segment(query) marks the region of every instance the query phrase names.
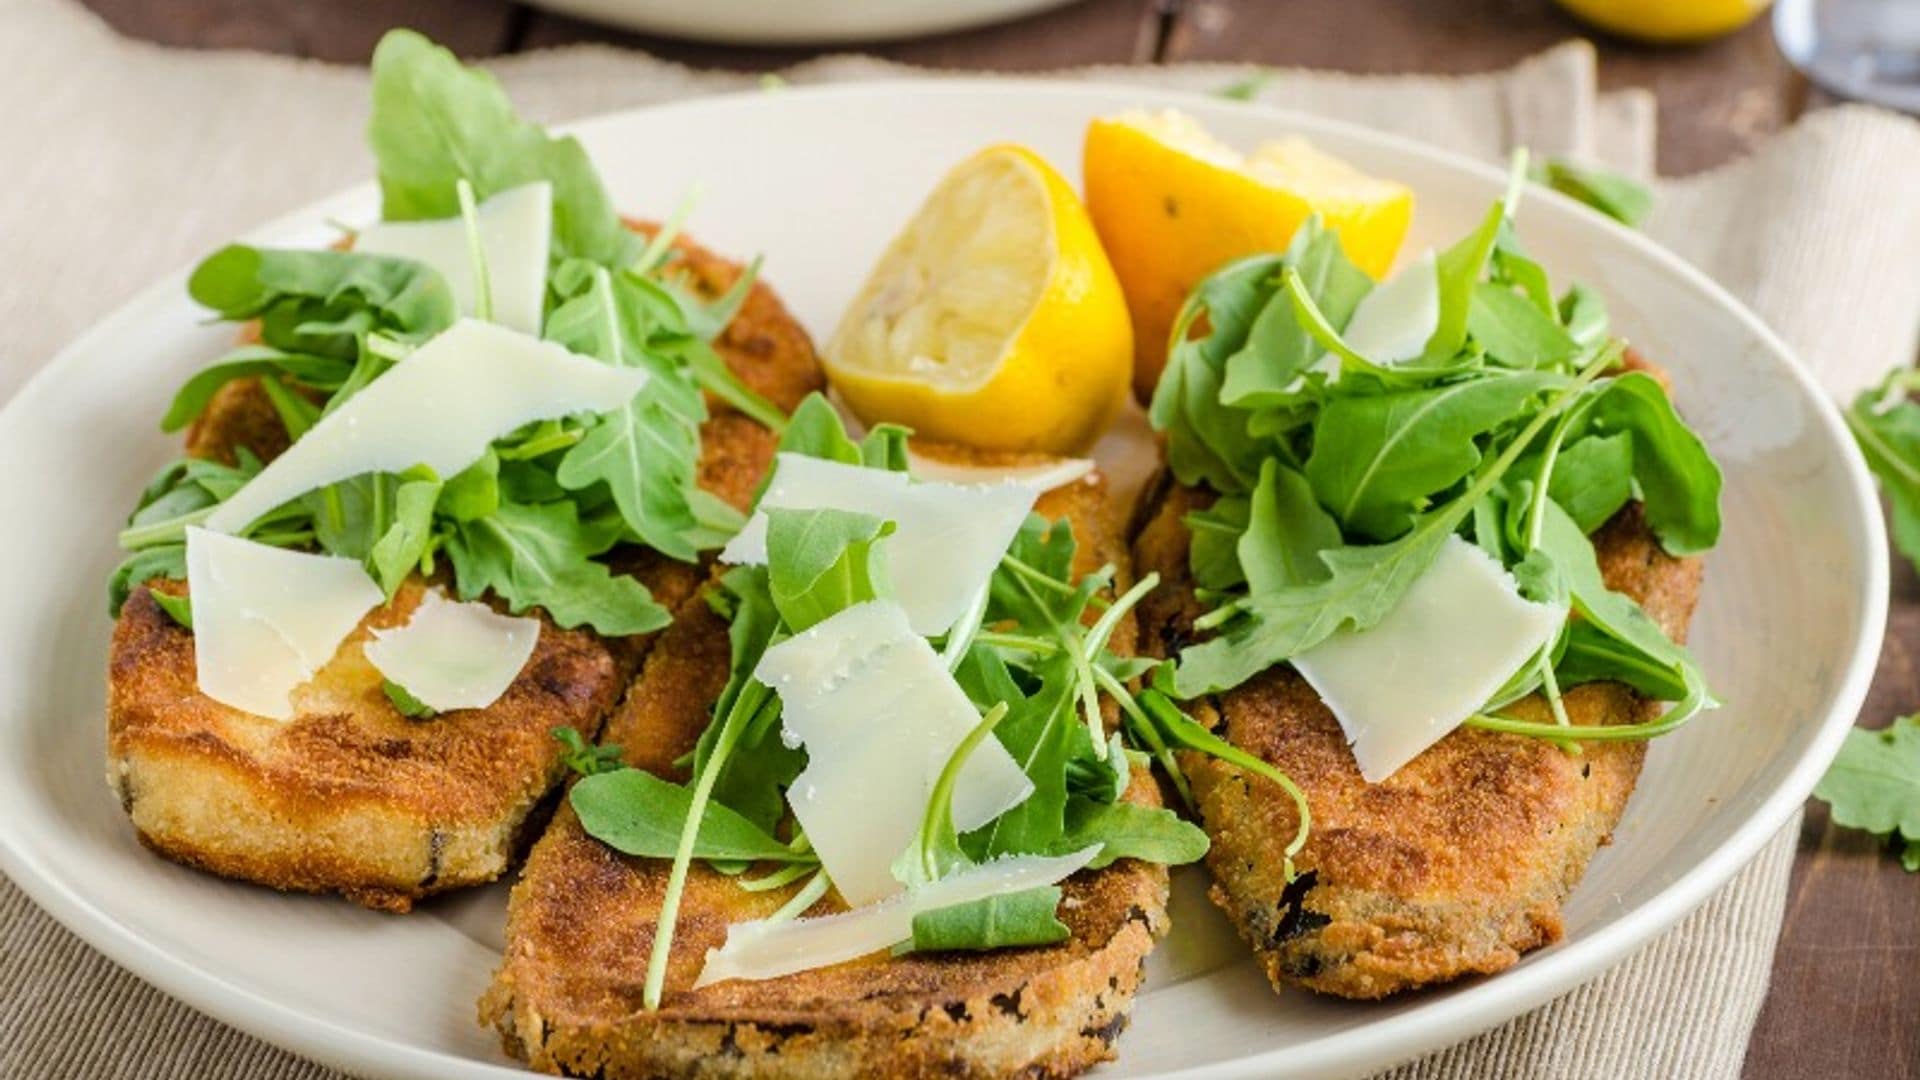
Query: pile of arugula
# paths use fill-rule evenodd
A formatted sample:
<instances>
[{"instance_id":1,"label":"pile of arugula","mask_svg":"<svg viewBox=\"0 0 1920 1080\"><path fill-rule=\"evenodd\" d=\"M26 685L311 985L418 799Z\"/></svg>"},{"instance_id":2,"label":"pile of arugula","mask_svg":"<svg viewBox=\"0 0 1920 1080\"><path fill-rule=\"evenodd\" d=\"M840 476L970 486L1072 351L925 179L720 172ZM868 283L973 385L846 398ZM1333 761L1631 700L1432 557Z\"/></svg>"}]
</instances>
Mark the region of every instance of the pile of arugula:
<instances>
[{"instance_id":1,"label":"pile of arugula","mask_svg":"<svg viewBox=\"0 0 1920 1080\"><path fill-rule=\"evenodd\" d=\"M1677 707L1649 722L1581 731L1581 739L1638 739L1668 732L1714 702L1695 662L1630 599L1604 587L1589 534L1635 499L1664 549L1682 556L1711 548L1719 533L1720 471L1653 376L1623 368L1624 345L1610 336L1600 298L1578 284L1556 298L1545 270L1522 249L1510 223L1524 166L1516 162L1513 184L1471 233L1437 257L1438 320L1419 355L1400 363L1382 364L1358 352L1340 335L1373 283L1343 255L1337 237L1310 221L1283 254L1252 257L1226 266L1198 286L1179 318L1149 418L1166 435L1169 465L1180 482L1208 487L1219 497L1190 518L1192 574L1212 609L1196 626L1216 635L1181 652L1172 687L1184 698L1228 689L1344 630L1366 630L1386 615L1453 534L1468 539L1509 568L1530 600L1569 603L1576 617L1468 723L1484 728L1565 740L1561 691L1577 683L1614 679ZM1548 699L1558 724L1533 723L1499 715L1503 706L1538 691Z\"/></svg>"},{"instance_id":2,"label":"pile of arugula","mask_svg":"<svg viewBox=\"0 0 1920 1080\"><path fill-rule=\"evenodd\" d=\"M1095 868L1125 857L1172 865L1194 861L1208 848L1205 835L1170 811L1124 800L1137 754L1103 731L1098 694L1117 700L1131 730L1170 764L1166 746L1213 739L1152 689L1135 694L1126 687L1148 673L1153 662L1115 654L1107 641L1122 617L1155 583L1150 577L1116 597L1113 566L1076 579L1071 569L1077 545L1069 526L1029 516L990 580L986 601L933 643L984 719L947 764L914 844L895 865L895 877L912 886L1003 855L1061 855L1099 845ZM742 889L761 891L809 879L777 917L793 917L811 906L830 885L802 834L778 839L790 816L783 793L806 764L805 752L780 740L780 699L751 675L770 646L851 606L886 596L886 577L877 571L892 522L843 510L768 510L767 565L734 567L709 594L709 602L730 621L731 676L690 759L691 785L674 784L641 770L608 768L603 760L577 759L588 775L573 786L570 800L588 834L629 855L674 859L649 970L647 1001L657 1004L688 865L697 858L739 877ZM926 913L915 920L909 949L986 949L1060 941L1066 928L1054 917L1060 890L1048 887ZM968 753L989 735L999 740L1034 785L1030 797L978 830L955 834L949 792ZM857 443L847 436L830 404L816 394L795 411L779 448L853 465L899 471L906 469L905 430L881 425ZM743 876L755 862L779 864L761 877Z\"/></svg>"},{"instance_id":3,"label":"pile of arugula","mask_svg":"<svg viewBox=\"0 0 1920 1080\"><path fill-rule=\"evenodd\" d=\"M395 31L382 40L373 60L373 112L369 128L387 220L464 217L472 228L475 201L534 180L552 184L554 222L543 337L608 364L644 368L651 378L620 412L537 423L496 442L484 458L452 477L424 470L356 477L308 494L254 523L250 540L360 559L390 597L411 571L431 574L444 557L463 600L491 591L517 612L539 605L559 624L617 636L659 629L668 615L634 578L611 573L598 558L620 543L638 543L688 562L738 530L740 514L695 484L707 390L778 430L785 417L734 378L709 344L745 299L754 274L708 305L667 275L674 225L645 240L623 224L581 145L518 118L495 80L410 31ZM224 319L257 322L259 338L186 381L161 424L176 432L201 414L224 384L256 377L293 439L456 319L452 293L438 272L412 260L334 250L276 250L234 245L207 257L190 277L190 295ZM262 463L242 448L235 466L188 458L164 468L144 492L119 541L131 553L110 581L110 607L116 615L131 589L155 577L185 578L183 533L259 471ZM167 607L182 622L191 619L183 603ZM476 241L476 281L486 280Z\"/></svg>"}]
</instances>

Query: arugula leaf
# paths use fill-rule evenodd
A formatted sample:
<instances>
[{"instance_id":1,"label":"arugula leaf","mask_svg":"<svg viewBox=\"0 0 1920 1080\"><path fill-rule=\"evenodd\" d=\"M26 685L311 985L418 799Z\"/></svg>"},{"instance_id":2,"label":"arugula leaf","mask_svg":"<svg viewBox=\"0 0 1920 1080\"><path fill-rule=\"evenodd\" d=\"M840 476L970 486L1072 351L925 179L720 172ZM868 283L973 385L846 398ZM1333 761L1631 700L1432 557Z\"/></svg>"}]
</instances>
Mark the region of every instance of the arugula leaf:
<instances>
[{"instance_id":1,"label":"arugula leaf","mask_svg":"<svg viewBox=\"0 0 1920 1080\"><path fill-rule=\"evenodd\" d=\"M1518 368L1551 367L1571 360L1581 351L1581 345L1552 315L1542 311L1533 301L1504 285L1484 282L1475 287L1468 317L1468 333L1493 359L1509 367Z\"/></svg>"},{"instance_id":2,"label":"arugula leaf","mask_svg":"<svg viewBox=\"0 0 1920 1080\"><path fill-rule=\"evenodd\" d=\"M185 551L183 542L143 548L128 555L110 576L108 584L108 608L110 617L117 619L133 588L153 579L186 580Z\"/></svg>"},{"instance_id":3,"label":"arugula leaf","mask_svg":"<svg viewBox=\"0 0 1920 1080\"><path fill-rule=\"evenodd\" d=\"M422 702L402 685L390 679L384 679L382 683L382 691L389 701L402 716L412 719L429 719L437 715L436 710Z\"/></svg>"},{"instance_id":4,"label":"arugula leaf","mask_svg":"<svg viewBox=\"0 0 1920 1080\"><path fill-rule=\"evenodd\" d=\"M1123 801L1103 802L1076 796L1066 804L1064 830L1052 848L1055 855L1078 851L1097 842L1103 849L1087 866L1095 870L1125 857L1166 865L1185 865L1204 857L1210 845L1205 832L1168 809Z\"/></svg>"},{"instance_id":5,"label":"arugula leaf","mask_svg":"<svg viewBox=\"0 0 1920 1080\"><path fill-rule=\"evenodd\" d=\"M387 599L391 600L407 575L421 563L432 539L432 517L443 487L438 478L429 477L405 479L395 487L391 515L385 529L370 547L367 559Z\"/></svg>"},{"instance_id":6,"label":"arugula leaf","mask_svg":"<svg viewBox=\"0 0 1920 1080\"><path fill-rule=\"evenodd\" d=\"M1489 209L1478 228L1436 258L1436 272L1439 282L1440 311L1438 324L1419 361L1421 367L1439 367L1451 363L1466 341L1469 330L1469 319L1479 283L1503 226L1511 212L1513 195L1509 195Z\"/></svg>"},{"instance_id":7,"label":"arugula leaf","mask_svg":"<svg viewBox=\"0 0 1920 1080\"><path fill-rule=\"evenodd\" d=\"M570 726L555 726L549 733L563 746L562 763L569 770L581 776L590 776L622 769L622 747L612 744L597 745L588 743L578 730Z\"/></svg>"},{"instance_id":8,"label":"arugula leaf","mask_svg":"<svg viewBox=\"0 0 1920 1080\"><path fill-rule=\"evenodd\" d=\"M780 708L776 697L754 706L738 738L739 751L725 758L714 780L714 797L770 832L787 811L783 791L806 765L804 751L786 746L776 734ZM730 656L729 679L715 705L713 715L721 720L732 715L743 694L755 685L752 675L766 649L783 634L779 612L772 599L769 572L764 566L730 568L720 579L720 588L709 592L709 600L729 623ZM692 765L694 776L705 774L724 724L710 723L697 742Z\"/></svg>"},{"instance_id":9,"label":"arugula leaf","mask_svg":"<svg viewBox=\"0 0 1920 1080\"><path fill-rule=\"evenodd\" d=\"M1001 948L1048 945L1064 941L1071 935L1068 927L1055 916L1063 893L1058 885L1026 889L914 914L909 951L984 951Z\"/></svg>"},{"instance_id":10,"label":"arugula leaf","mask_svg":"<svg viewBox=\"0 0 1920 1080\"><path fill-rule=\"evenodd\" d=\"M1721 525L1719 505L1722 477L1717 465L1699 437L1679 417L1661 384L1646 372L1629 371L1596 388L1583 414L1590 430L1603 434L1622 432L1632 435L1634 478L1643 501L1647 521L1665 549L1675 555L1696 554L1710 549L1717 541Z\"/></svg>"},{"instance_id":11,"label":"arugula leaf","mask_svg":"<svg viewBox=\"0 0 1920 1080\"><path fill-rule=\"evenodd\" d=\"M1530 418L1496 459L1479 469L1471 485L1445 503L1418 516L1398 539L1378 545L1337 547L1319 554L1329 574L1313 584L1293 585L1251 595L1202 619L1196 627L1218 626L1221 614L1235 620L1226 633L1182 651L1173 684L1178 697L1187 698L1228 689L1320 642L1338 630L1369 628L1391 611L1409 586L1428 568L1447 537L1453 534L1547 426L1572 406L1595 376L1618 359L1610 350L1597 357Z\"/></svg>"},{"instance_id":12,"label":"arugula leaf","mask_svg":"<svg viewBox=\"0 0 1920 1080\"><path fill-rule=\"evenodd\" d=\"M646 293L627 278L616 279L601 268L587 275L585 290L562 303L548 319L545 337L570 349L617 366L642 367L651 378L623 408L600 416L582 439L565 454L554 476L563 488L576 492L604 483L633 537L672 558L692 562L698 551L690 537L700 529L692 503L705 407L683 368L654 346L661 309L646 302Z\"/></svg>"},{"instance_id":13,"label":"arugula leaf","mask_svg":"<svg viewBox=\"0 0 1920 1080\"><path fill-rule=\"evenodd\" d=\"M641 251L641 241L625 228L582 146L573 137L554 139L538 126L518 118L494 77L481 69L463 67L451 53L411 30L393 30L375 48L372 64L372 113L367 133L377 162L385 219L392 221L454 217L459 211L456 182L465 178L479 200L533 181L548 180L553 186L553 243L556 257L580 257L614 269L631 264Z\"/></svg>"},{"instance_id":14,"label":"arugula leaf","mask_svg":"<svg viewBox=\"0 0 1920 1080\"><path fill-rule=\"evenodd\" d=\"M1267 255L1244 259L1222 268L1197 286L1176 318L1169 356L1148 410L1153 428L1166 434L1167 465L1183 484L1206 484L1222 494L1241 493L1251 488L1268 445L1250 434L1246 412L1226 406L1221 400L1227 359L1244 349L1261 310L1275 300L1286 257ZM1206 335L1196 338L1190 335L1199 324L1207 327Z\"/></svg>"},{"instance_id":15,"label":"arugula leaf","mask_svg":"<svg viewBox=\"0 0 1920 1080\"><path fill-rule=\"evenodd\" d=\"M1259 594L1293 586L1310 585L1327 577L1327 566L1320 560L1320 552L1340 547L1344 541L1337 522L1318 503L1307 477L1271 458L1262 465L1260 479L1250 499L1247 525L1236 546L1237 561L1252 593Z\"/></svg>"},{"instance_id":16,"label":"arugula leaf","mask_svg":"<svg viewBox=\"0 0 1920 1080\"><path fill-rule=\"evenodd\" d=\"M1836 824L1864 830L1902 845L1902 863L1908 871L1920 871L1920 774L1920 714L1895 719L1887 728L1877 730L1851 729L1831 768L1816 786L1813 796L1829 803Z\"/></svg>"},{"instance_id":17,"label":"arugula leaf","mask_svg":"<svg viewBox=\"0 0 1920 1080\"><path fill-rule=\"evenodd\" d=\"M693 792L639 769L622 768L583 777L571 788L568 799L589 835L628 855L657 858L674 858L693 800ZM801 863L818 861L812 854L798 852L721 803L710 801L703 807L691 857L708 861Z\"/></svg>"},{"instance_id":18,"label":"arugula leaf","mask_svg":"<svg viewBox=\"0 0 1920 1080\"><path fill-rule=\"evenodd\" d=\"M175 623L188 630L193 628L192 610L190 597L172 594L153 588L150 592L155 602Z\"/></svg>"},{"instance_id":19,"label":"arugula leaf","mask_svg":"<svg viewBox=\"0 0 1920 1080\"><path fill-rule=\"evenodd\" d=\"M1207 508L1183 515L1182 522L1190 534L1189 565L1195 581L1201 588L1218 591L1246 583L1238 548L1249 523L1251 508L1249 496L1220 496Z\"/></svg>"},{"instance_id":20,"label":"arugula leaf","mask_svg":"<svg viewBox=\"0 0 1920 1080\"><path fill-rule=\"evenodd\" d=\"M1628 226L1637 226L1652 209L1653 195L1647 187L1620 174L1595 167L1580 165L1563 158L1548 158L1534 176L1551 187Z\"/></svg>"},{"instance_id":21,"label":"arugula leaf","mask_svg":"<svg viewBox=\"0 0 1920 1080\"><path fill-rule=\"evenodd\" d=\"M1225 376L1220 392L1221 403L1236 408L1260 408L1290 400L1297 391L1298 379L1322 356L1322 347L1299 318L1298 310L1279 290L1277 277L1272 292L1249 328L1244 344L1224 361ZM1334 330L1344 329L1361 300L1374 288L1372 280L1348 260L1336 234L1324 228L1316 214L1297 230L1283 258L1313 299L1318 310Z\"/></svg>"},{"instance_id":22,"label":"arugula leaf","mask_svg":"<svg viewBox=\"0 0 1920 1080\"><path fill-rule=\"evenodd\" d=\"M230 320L259 319L262 342L284 352L351 362L358 359L360 338L378 332L406 341L422 341L452 324L457 314L452 294L441 275L423 264L404 259L334 250L278 250L233 244L203 260L188 279L191 298Z\"/></svg>"},{"instance_id":23,"label":"arugula leaf","mask_svg":"<svg viewBox=\"0 0 1920 1080\"><path fill-rule=\"evenodd\" d=\"M978 862L1001 855L1048 850L1064 828L1063 816L1068 799L1067 770L1077 747L1086 745L1085 729L1075 722L1074 704L1077 685L1067 659L1056 655L1035 665L1034 675L1040 685L1031 695L1020 688L1000 655L991 648L971 648L955 674L978 708L1004 702L1009 711L994 733L1035 788L1027 798L986 825L962 838L967 855Z\"/></svg>"},{"instance_id":24,"label":"arugula leaf","mask_svg":"<svg viewBox=\"0 0 1920 1080\"><path fill-rule=\"evenodd\" d=\"M1570 378L1550 371L1492 372L1442 386L1334 399L1325 406L1315 427L1313 450L1303 470L1321 504L1329 508L1346 530L1375 539L1388 539L1403 533L1429 498L1465 478L1482 461L1476 438L1514 417L1537 395L1566 387Z\"/></svg>"},{"instance_id":25,"label":"arugula leaf","mask_svg":"<svg viewBox=\"0 0 1920 1080\"><path fill-rule=\"evenodd\" d=\"M797 510L773 507L767 510L767 541L770 597L790 631L800 632L848 607L886 595L885 548L879 542L894 531L894 523L869 515L832 509Z\"/></svg>"},{"instance_id":26,"label":"arugula leaf","mask_svg":"<svg viewBox=\"0 0 1920 1080\"><path fill-rule=\"evenodd\" d=\"M1549 496L1568 513L1585 533L1593 533L1633 498L1634 457L1632 436L1623 432L1610 435L1592 435L1572 441L1559 452L1549 483ZM1522 475L1530 475L1529 463L1524 461L1515 468Z\"/></svg>"},{"instance_id":27,"label":"arugula leaf","mask_svg":"<svg viewBox=\"0 0 1920 1080\"><path fill-rule=\"evenodd\" d=\"M1187 699L1228 689L1322 641L1342 628L1362 629L1374 625L1395 606L1408 587L1426 571L1471 504L1460 500L1423 517L1398 539L1379 545L1339 547L1320 553L1329 573L1313 584L1293 585L1249 597L1240 609L1245 616L1224 634L1181 651L1175 685L1177 696Z\"/></svg>"},{"instance_id":28,"label":"arugula leaf","mask_svg":"<svg viewBox=\"0 0 1920 1080\"><path fill-rule=\"evenodd\" d=\"M202 414L215 395L228 383L238 379L259 376L273 381L285 376L303 386L324 391L337 390L351 371L351 364L341 358L290 353L267 346L245 346L230 353L220 361L199 371L180 387L161 421L161 430L169 433L181 430Z\"/></svg>"},{"instance_id":29,"label":"arugula leaf","mask_svg":"<svg viewBox=\"0 0 1920 1080\"><path fill-rule=\"evenodd\" d=\"M604 636L623 636L650 632L666 626L670 616L635 578L616 574L591 558L607 550L616 534L603 526L581 520L573 503L532 504L502 503L493 515L466 522L454 522L445 534L444 549L453 565L459 597L472 601L491 588L516 614L539 605L562 627L588 625Z\"/></svg>"},{"instance_id":30,"label":"arugula leaf","mask_svg":"<svg viewBox=\"0 0 1920 1080\"><path fill-rule=\"evenodd\" d=\"M1689 674L1698 679L1698 667L1686 648L1673 642L1632 599L1606 588L1593 546L1578 524L1554 502L1546 502L1539 548L1548 554L1563 574L1574 610L1582 617L1584 629L1578 632L1579 652L1570 652L1559 672L1560 683L1570 685L1602 678L1617 679L1660 698L1671 700L1685 695Z\"/></svg>"},{"instance_id":31,"label":"arugula leaf","mask_svg":"<svg viewBox=\"0 0 1920 1080\"><path fill-rule=\"evenodd\" d=\"M844 425L837 411L824 395L817 391L807 395L789 417L787 427L777 444L777 452L802 454L847 465L863 464L861 446L847 435Z\"/></svg>"},{"instance_id":32,"label":"arugula leaf","mask_svg":"<svg viewBox=\"0 0 1920 1080\"><path fill-rule=\"evenodd\" d=\"M1920 377L1905 368L1897 368L1875 389L1862 392L1842 414L1854 439L1888 501L1890 532L1896 548L1913 564L1920 567L1920 406L1908 398L1909 389Z\"/></svg>"},{"instance_id":33,"label":"arugula leaf","mask_svg":"<svg viewBox=\"0 0 1920 1080\"><path fill-rule=\"evenodd\" d=\"M915 840L894 862L892 869L896 879L910 888L938 880L957 870L974 864L962 847L952 817L953 791L964 764L1010 710L1005 702L991 708L953 750L934 784Z\"/></svg>"}]
</instances>

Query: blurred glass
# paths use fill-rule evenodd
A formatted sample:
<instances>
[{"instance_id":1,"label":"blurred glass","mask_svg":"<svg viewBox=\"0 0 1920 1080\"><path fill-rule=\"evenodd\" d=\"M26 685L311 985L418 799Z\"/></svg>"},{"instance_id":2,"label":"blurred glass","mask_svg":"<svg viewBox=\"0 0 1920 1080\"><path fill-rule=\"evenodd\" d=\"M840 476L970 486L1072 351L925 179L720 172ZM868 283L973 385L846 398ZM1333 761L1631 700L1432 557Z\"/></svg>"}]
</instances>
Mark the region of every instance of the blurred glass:
<instances>
[{"instance_id":1,"label":"blurred glass","mask_svg":"<svg viewBox=\"0 0 1920 1080\"><path fill-rule=\"evenodd\" d=\"M1920 0L1778 0L1774 14L1775 37L1784 55L1818 85L1840 96L1872 102L1912 113L1920 113Z\"/></svg>"}]
</instances>

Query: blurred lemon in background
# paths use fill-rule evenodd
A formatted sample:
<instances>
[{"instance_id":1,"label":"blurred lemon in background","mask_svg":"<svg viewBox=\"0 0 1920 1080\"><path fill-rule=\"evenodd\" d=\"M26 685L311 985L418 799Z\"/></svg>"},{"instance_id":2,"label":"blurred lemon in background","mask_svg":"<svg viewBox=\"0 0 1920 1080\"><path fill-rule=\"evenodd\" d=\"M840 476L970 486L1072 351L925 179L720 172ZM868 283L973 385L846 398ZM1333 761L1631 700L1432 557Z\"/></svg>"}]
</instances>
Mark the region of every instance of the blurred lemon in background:
<instances>
[{"instance_id":1,"label":"blurred lemon in background","mask_svg":"<svg viewBox=\"0 0 1920 1080\"><path fill-rule=\"evenodd\" d=\"M1770 6L1772 0L1557 0L1563 7L1597 28L1629 38L1659 44L1674 44L1704 41L1738 30Z\"/></svg>"},{"instance_id":2,"label":"blurred lemon in background","mask_svg":"<svg viewBox=\"0 0 1920 1080\"><path fill-rule=\"evenodd\" d=\"M1374 178L1294 137L1267 143L1244 155L1220 142L1184 113L1132 112L1095 120L1087 130L1083 162L1089 211L1126 294L1134 329L1133 392L1145 403L1164 365L1174 319L1195 284L1226 262L1246 255L1283 250L1298 226L1315 212L1338 234L1347 256L1376 280L1388 270L1410 223L1414 196L1405 185Z\"/></svg>"},{"instance_id":3,"label":"blurred lemon in background","mask_svg":"<svg viewBox=\"0 0 1920 1080\"><path fill-rule=\"evenodd\" d=\"M1060 174L1028 148L1002 144L983 150L954 168L938 185L879 261L828 343L824 366L843 400L865 423L900 422L931 438L979 447L1070 454L1085 450L1110 422L1123 399L1132 364L1132 339L1125 299L1084 207Z\"/></svg>"}]
</instances>

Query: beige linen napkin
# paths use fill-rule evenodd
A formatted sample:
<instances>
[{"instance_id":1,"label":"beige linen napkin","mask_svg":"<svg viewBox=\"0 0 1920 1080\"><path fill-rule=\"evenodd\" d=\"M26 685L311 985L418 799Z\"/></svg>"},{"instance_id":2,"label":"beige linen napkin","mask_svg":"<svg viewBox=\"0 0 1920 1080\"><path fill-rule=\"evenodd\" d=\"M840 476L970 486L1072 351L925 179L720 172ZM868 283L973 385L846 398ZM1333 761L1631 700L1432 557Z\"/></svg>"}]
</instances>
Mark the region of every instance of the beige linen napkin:
<instances>
[{"instance_id":1,"label":"beige linen napkin","mask_svg":"<svg viewBox=\"0 0 1920 1080\"><path fill-rule=\"evenodd\" d=\"M244 53L179 52L122 40L67 0L0 0L0 149L13 185L0 207L0 241L14 274L0 282L0 400L72 338L144 285L242 231L372 173L360 135L366 112L365 71ZM1920 198L1894 178L1920 175L1920 130L1866 109L1825 112L1785 134L1751 160L1663 188L1651 231L1751 302L1840 393L1913 354ZM1765 991L1797 828L1789 826L1737 880L1661 941L1595 982L1495 1031L1396 1070L1393 1076L1735 1077ZM234 1031L163 996L93 952L0 881L0 1015L23 1019L0 1032L0 1076L177 1076L316 1080L338 1075ZM1268 72L1260 100L1349 119L1494 159L1516 144L1651 171L1654 111L1644 94L1596 95L1592 49L1576 44L1553 49L1506 71L1461 78L1377 78L1299 71ZM586 47L507 58L493 65L526 112L546 120L755 85L749 76L695 71L612 48ZM1242 66L1099 68L1066 75L1213 91L1254 72ZM803 64L786 76L797 83L925 73L854 56Z\"/></svg>"}]
</instances>

